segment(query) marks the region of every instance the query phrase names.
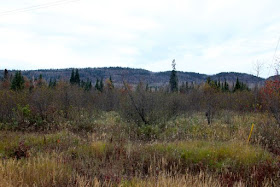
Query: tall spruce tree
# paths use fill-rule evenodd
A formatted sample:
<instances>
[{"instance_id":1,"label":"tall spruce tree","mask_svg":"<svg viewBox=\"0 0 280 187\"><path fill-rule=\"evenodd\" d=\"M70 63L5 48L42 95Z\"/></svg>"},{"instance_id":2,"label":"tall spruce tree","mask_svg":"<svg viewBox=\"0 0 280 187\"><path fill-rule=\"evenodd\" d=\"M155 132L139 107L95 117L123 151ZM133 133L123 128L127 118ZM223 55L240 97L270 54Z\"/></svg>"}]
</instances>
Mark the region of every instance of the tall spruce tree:
<instances>
[{"instance_id":1,"label":"tall spruce tree","mask_svg":"<svg viewBox=\"0 0 280 187\"><path fill-rule=\"evenodd\" d=\"M103 78L100 80L100 91L103 92L104 87Z\"/></svg>"},{"instance_id":2,"label":"tall spruce tree","mask_svg":"<svg viewBox=\"0 0 280 187\"><path fill-rule=\"evenodd\" d=\"M9 74L7 69L4 70L3 80L2 87L5 88L10 88L10 79Z\"/></svg>"},{"instance_id":3,"label":"tall spruce tree","mask_svg":"<svg viewBox=\"0 0 280 187\"><path fill-rule=\"evenodd\" d=\"M50 78L49 84L49 88L55 88L56 86L56 79L54 79Z\"/></svg>"},{"instance_id":4,"label":"tall spruce tree","mask_svg":"<svg viewBox=\"0 0 280 187\"><path fill-rule=\"evenodd\" d=\"M238 76L236 82L236 83L233 90L234 92L241 89L241 85L239 81Z\"/></svg>"},{"instance_id":5,"label":"tall spruce tree","mask_svg":"<svg viewBox=\"0 0 280 187\"><path fill-rule=\"evenodd\" d=\"M111 87L114 88L114 84L111 76L110 76L109 80L111 84Z\"/></svg>"},{"instance_id":6,"label":"tall spruce tree","mask_svg":"<svg viewBox=\"0 0 280 187\"><path fill-rule=\"evenodd\" d=\"M9 78L8 71L6 68L4 71L4 78L3 76L4 80L4 81L8 81Z\"/></svg>"},{"instance_id":7,"label":"tall spruce tree","mask_svg":"<svg viewBox=\"0 0 280 187\"><path fill-rule=\"evenodd\" d=\"M96 81L95 88L96 90L100 91L100 87L99 80L98 77Z\"/></svg>"},{"instance_id":8,"label":"tall spruce tree","mask_svg":"<svg viewBox=\"0 0 280 187\"><path fill-rule=\"evenodd\" d=\"M12 90L19 91L24 89L24 79L22 75L21 76L21 71L17 71L15 74L15 75L12 81L11 88Z\"/></svg>"},{"instance_id":9,"label":"tall spruce tree","mask_svg":"<svg viewBox=\"0 0 280 187\"><path fill-rule=\"evenodd\" d=\"M83 85L85 91L90 91L92 87L92 82L88 79L87 78L87 83L86 81Z\"/></svg>"},{"instance_id":10,"label":"tall spruce tree","mask_svg":"<svg viewBox=\"0 0 280 187\"><path fill-rule=\"evenodd\" d=\"M38 87L41 87L43 84L43 77L41 73L39 76L39 80L37 82Z\"/></svg>"},{"instance_id":11,"label":"tall spruce tree","mask_svg":"<svg viewBox=\"0 0 280 187\"><path fill-rule=\"evenodd\" d=\"M80 85L80 76L77 68L76 70L74 79L75 81L74 80L75 84Z\"/></svg>"},{"instance_id":12,"label":"tall spruce tree","mask_svg":"<svg viewBox=\"0 0 280 187\"><path fill-rule=\"evenodd\" d=\"M170 86L171 93L172 92L178 92L178 80L176 68L175 58L172 62L172 69L169 82Z\"/></svg>"},{"instance_id":13,"label":"tall spruce tree","mask_svg":"<svg viewBox=\"0 0 280 187\"><path fill-rule=\"evenodd\" d=\"M70 83L73 84L75 83L75 74L74 69L72 69L71 78L70 79Z\"/></svg>"},{"instance_id":14,"label":"tall spruce tree","mask_svg":"<svg viewBox=\"0 0 280 187\"><path fill-rule=\"evenodd\" d=\"M226 80L225 78L224 82L224 86L223 91L227 92L228 90L229 92L229 85Z\"/></svg>"},{"instance_id":15,"label":"tall spruce tree","mask_svg":"<svg viewBox=\"0 0 280 187\"><path fill-rule=\"evenodd\" d=\"M77 68L76 71L73 69L72 68L71 79L70 77L70 82L73 86L73 84L80 85L81 82L80 77L78 70Z\"/></svg>"}]
</instances>

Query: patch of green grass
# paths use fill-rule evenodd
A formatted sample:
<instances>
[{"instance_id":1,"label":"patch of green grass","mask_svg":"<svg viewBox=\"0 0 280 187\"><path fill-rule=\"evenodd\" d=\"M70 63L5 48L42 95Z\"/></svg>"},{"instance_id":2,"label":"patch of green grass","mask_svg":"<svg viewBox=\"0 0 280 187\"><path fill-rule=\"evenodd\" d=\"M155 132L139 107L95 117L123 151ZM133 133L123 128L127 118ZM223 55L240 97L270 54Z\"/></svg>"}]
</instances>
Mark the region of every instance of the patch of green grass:
<instances>
[{"instance_id":1,"label":"patch of green grass","mask_svg":"<svg viewBox=\"0 0 280 187\"><path fill-rule=\"evenodd\" d=\"M81 141L79 137L76 136L68 131L63 131L55 133L49 134L42 134L30 133L26 134L19 132L11 132L5 131L7 132L0 132L0 140L1 138L0 147L0 156L3 157L10 157L16 149L17 150L21 143L28 148L29 152L33 154L44 151L54 151L52 150L61 151L66 150L70 147L79 145L80 141Z\"/></svg>"},{"instance_id":2,"label":"patch of green grass","mask_svg":"<svg viewBox=\"0 0 280 187\"><path fill-rule=\"evenodd\" d=\"M187 141L189 142L167 143L168 144L158 143L142 147L143 151L141 152L145 153L157 155L161 155L172 160L181 160L181 162L188 164L196 164L200 163L209 168L217 170L229 168L234 168L238 169L240 167L251 167L260 163L267 162L273 162L274 157L269 153L262 149L262 148L238 142L218 142L196 141Z\"/></svg>"}]
</instances>

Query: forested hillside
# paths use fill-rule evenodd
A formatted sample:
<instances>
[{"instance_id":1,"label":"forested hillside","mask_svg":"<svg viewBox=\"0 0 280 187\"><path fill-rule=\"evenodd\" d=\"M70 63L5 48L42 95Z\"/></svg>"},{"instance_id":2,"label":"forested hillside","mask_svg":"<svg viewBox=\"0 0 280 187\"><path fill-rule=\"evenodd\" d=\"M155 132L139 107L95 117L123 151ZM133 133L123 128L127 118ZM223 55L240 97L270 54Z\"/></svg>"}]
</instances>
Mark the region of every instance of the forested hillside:
<instances>
[{"instance_id":1,"label":"forested hillside","mask_svg":"<svg viewBox=\"0 0 280 187\"><path fill-rule=\"evenodd\" d=\"M124 79L130 84L137 85L140 81L151 86L160 86L167 85L169 82L170 71L162 72L152 72L147 70L141 69L126 68L116 67L111 67L107 68L85 68L79 69L80 78L85 81L89 79L91 82L95 83L97 79L103 79L105 80L111 76L117 86L121 86ZM229 72L225 72L214 75L209 75L191 72L186 72L178 71L178 76L179 84L183 82L187 82L191 84L199 84L206 81L207 77L209 77L213 80L221 81L224 82L225 80L231 85L235 83L237 78L242 82L246 83L250 88L254 87L257 83L263 85L265 79L248 74L244 73ZM22 71L22 75L27 77L28 79L37 78L42 75L45 80L48 81L51 79L62 80L69 80L70 78L72 69L71 68L67 69L60 69L38 70ZM11 71L11 73L15 73L15 71Z\"/></svg>"}]
</instances>

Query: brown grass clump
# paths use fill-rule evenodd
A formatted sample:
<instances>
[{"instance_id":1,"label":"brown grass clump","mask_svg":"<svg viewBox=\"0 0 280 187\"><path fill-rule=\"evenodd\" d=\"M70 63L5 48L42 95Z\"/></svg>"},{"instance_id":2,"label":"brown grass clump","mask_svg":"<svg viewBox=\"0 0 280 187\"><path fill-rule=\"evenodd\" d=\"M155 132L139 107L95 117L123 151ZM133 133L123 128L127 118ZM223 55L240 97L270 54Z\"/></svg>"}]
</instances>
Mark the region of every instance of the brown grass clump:
<instances>
[{"instance_id":1,"label":"brown grass clump","mask_svg":"<svg viewBox=\"0 0 280 187\"><path fill-rule=\"evenodd\" d=\"M25 160L24 159L20 160L12 159L3 160L0 164L0 177L1 181L0 183L0 187L15 186L63 186L68 184L71 179L71 172L67 166L63 164L61 159L54 155L50 155L44 154L34 158L30 158Z\"/></svg>"}]
</instances>

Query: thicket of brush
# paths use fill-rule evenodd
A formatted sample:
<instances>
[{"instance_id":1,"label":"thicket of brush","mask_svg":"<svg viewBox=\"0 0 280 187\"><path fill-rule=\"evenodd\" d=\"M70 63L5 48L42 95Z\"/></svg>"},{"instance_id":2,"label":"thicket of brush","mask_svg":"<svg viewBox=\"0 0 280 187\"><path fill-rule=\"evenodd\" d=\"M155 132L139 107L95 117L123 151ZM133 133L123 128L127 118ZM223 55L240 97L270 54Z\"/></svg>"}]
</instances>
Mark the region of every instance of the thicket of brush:
<instances>
[{"instance_id":1,"label":"thicket of brush","mask_svg":"<svg viewBox=\"0 0 280 187\"><path fill-rule=\"evenodd\" d=\"M206 83L177 93L170 93L163 90L151 91L141 83L133 90L129 85L125 84L124 88L114 88L108 81L102 90L86 90L82 87L59 81L55 86L49 87L43 84L31 89L26 89L14 91L2 86L0 92L0 179L0 186L104 186L206 186L280 186L280 132L277 109L279 100L270 100L277 98L273 91L268 93L262 90L229 92L220 90ZM248 136L253 123L256 125L249 143Z\"/></svg>"}]
</instances>

